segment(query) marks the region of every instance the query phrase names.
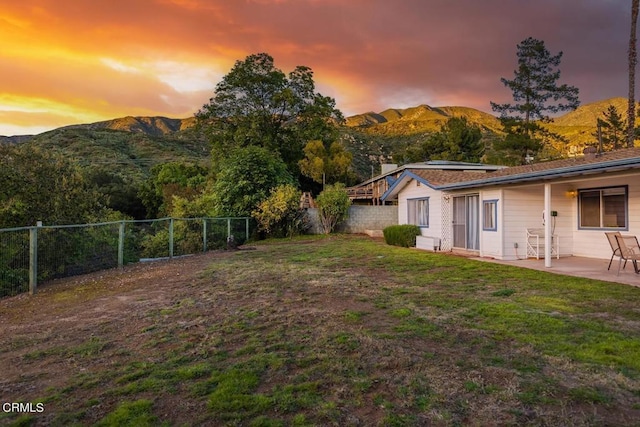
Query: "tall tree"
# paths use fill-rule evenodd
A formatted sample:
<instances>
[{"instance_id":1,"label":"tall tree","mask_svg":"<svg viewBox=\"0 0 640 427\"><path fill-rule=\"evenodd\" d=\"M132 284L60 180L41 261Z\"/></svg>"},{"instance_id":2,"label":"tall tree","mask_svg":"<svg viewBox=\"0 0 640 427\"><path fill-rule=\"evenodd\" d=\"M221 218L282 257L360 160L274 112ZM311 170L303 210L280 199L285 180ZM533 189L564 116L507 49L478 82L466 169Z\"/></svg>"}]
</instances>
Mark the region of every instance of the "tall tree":
<instances>
[{"instance_id":1,"label":"tall tree","mask_svg":"<svg viewBox=\"0 0 640 427\"><path fill-rule=\"evenodd\" d=\"M635 134L635 72L637 61L636 38L636 31L640 0L632 0L631 28L630 33L628 54L629 72L629 84L628 115L627 146L630 148L634 146Z\"/></svg>"},{"instance_id":2,"label":"tall tree","mask_svg":"<svg viewBox=\"0 0 640 427\"><path fill-rule=\"evenodd\" d=\"M622 116L614 105L609 105L607 111L603 113L604 118L598 118L598 126L600 130L600 136L596 133L594 136L602 138L603 148L607 150L616 150L622 148L625 142L625 134L627 130L626 124Z\"/></svg>"},{"instance_id":3,"label":"tall tree","mask_svg":"<svg viewBox=\"0 0 640 427\"><path fill-rule=\"evenodd\" d=\"M553 121L551 115L564 111L573 110L579 106L578 88L565 84L559 85L560 72L559 68L563 52L552 56L543 41L529 37L521 42L517 47L518 68L514 72L514 80L501 78L501 82L512 91L514 103L499 104L491 102L492 110L501 113L501 120L507 136L498 148L506 151L508 155L517 156L520 163L524 162L527 155L535 154L543 147L545 143L554 140L562 140L560 136L549 131L540 124Z\"/></svg>"},{"instance_id":4,"label":"tall tree","mask_svg":"<svg viewBox=\"0 0 640 427\"><path fill-rule=\"evenodd\" d=\"M332 141L337 139L337 123L341 123L344 119L340 111L335 108L335 100L316 92L312 69L298 65L288 76L274 65L273 58L265 52L248 56L244 61L237 61L232 69L216 87L214 97L195 114L199 123L209 130L213 145L213 158L214 174L217 161L226 156L237 147L260 146L280 156L294 176L299 175L298 162L303 158L303 147L310 140Z\"/></svg>"}]
</instances>

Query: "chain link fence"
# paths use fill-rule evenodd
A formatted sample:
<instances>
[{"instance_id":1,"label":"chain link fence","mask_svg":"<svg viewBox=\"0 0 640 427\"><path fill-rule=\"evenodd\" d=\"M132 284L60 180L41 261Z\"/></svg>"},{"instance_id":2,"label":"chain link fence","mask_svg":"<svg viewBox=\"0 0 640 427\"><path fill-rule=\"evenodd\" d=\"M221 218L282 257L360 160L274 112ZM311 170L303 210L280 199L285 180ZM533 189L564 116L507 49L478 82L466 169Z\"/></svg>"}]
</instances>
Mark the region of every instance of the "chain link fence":
<instances>
[{"instance_id":1,"label":"chain link fence","mask_svg":"<svg viewBox=\"0 0 640 427\"><path fill-rule=\"evenodd\" d=\"M77 275L112 268L121 267L127 264L146 260L187 255L226 247L229 236L233 235L236 244L244 244L250 237L250 218L163 218L151 220L136 220L78 225L26 227L22 228L0 229L0 298L26 292L36 293L37 284L53 279Z\"/></svg>"}]
</instances>

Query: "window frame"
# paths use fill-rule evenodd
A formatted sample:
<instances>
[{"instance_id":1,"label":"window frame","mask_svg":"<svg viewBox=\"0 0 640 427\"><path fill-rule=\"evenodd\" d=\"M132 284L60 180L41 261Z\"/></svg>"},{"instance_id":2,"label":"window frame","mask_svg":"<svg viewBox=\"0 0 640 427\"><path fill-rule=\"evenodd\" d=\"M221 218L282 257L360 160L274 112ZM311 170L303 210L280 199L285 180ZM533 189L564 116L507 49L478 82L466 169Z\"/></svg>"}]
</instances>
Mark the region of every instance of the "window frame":
<instances>
[{"instance_id":1,"label":"window frame","mask_svg":"<svg viewBox=\"0 0 640 427\"><path fill-rule=\"evenodd\" d=\"M578 230L611 230L628 231L629 227L629 192L628 185L615 185L617 186L612 186L588 188L578 189L576 198L577 200L577 210L578 220L577 222ZM624 226L618 227L610 227L604 226L603 219L604 219L603 206L604 206L603 199L603 191L612 189L621 189L624 193ZM599 226L582 226L582 195L589 192L599 192Z\"/></svg>"},{"instance_id":2,"label":"window frame","mask_svg":"<svg viewBox=\"0 0 640 427\"><path fill-rule=\"evenodd\" d=\"M491 199L489 200L483 200L482 205L482 221L483 231L497 231L498 227L498 203L499 199ZM489 216L486 215L486 208L491 205L491 211ZM492 224L487 225L487 218L491 219Z\"/></svg>"},{"instance_id":3,"label":"window frame","mask_svg":"<svg viewBox=\"0 0 640 427\"><path fill-rule=\"evenodd\" d=\"M407 199L407 223L409 224L418 226L420 228L429 228L430 224L430 197L421 197L417 198L413 198ZM420 224L420 217L417 211L417 207L420 202L426 203L426 224ZM416 221L412 222L412 209L416 210L413 214L415 219Z\"/></svg>"}]
</instances>

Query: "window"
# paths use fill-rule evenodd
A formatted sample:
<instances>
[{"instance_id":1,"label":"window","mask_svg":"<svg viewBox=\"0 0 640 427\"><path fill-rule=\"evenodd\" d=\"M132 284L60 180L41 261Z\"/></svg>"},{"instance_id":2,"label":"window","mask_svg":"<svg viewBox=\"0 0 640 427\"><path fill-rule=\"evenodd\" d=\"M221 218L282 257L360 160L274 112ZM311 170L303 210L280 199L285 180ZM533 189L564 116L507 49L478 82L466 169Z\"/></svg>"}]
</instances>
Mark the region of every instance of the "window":
<instances>
[{"instance_id":1,"label":"window","mask_svg":"<svg viewBox=\"0 0 640 427\"><path fill-rule=\"evenodd\" d=\"M483 202L483 231L497 231L497 200L488 200Z\"/></svg>"},{"instance_id":2,"label":"window","mask_svg":"<svg viewBox=\"0 0 640 427\"><path fill-rule=\"evenodd\" d=\"M416 225L422 227L429 227L429 201L428 197L423 199L408 199L408 223Z\"/></svg>"},{"instance_id":3,"label":"window","mask_svg":"<svg viewBox=\"0 0 640 427\"><path fill-rule=\"evenodd\" d=\"M607 188L579 190L578 194L579 212L579 228L612 228L614 229L627 228L627 186L620 187L611 187Z\"/></svg>"}]
</instances>

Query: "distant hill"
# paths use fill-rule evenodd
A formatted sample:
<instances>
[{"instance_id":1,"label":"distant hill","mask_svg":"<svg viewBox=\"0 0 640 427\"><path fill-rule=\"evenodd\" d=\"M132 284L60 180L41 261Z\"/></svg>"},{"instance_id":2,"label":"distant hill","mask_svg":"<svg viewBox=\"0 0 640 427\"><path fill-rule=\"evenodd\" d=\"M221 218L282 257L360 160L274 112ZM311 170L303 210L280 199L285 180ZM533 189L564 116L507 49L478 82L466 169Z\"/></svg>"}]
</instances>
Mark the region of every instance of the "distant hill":
<instances>
[{"instance_id":1,"label":"distant hill","mask_svg":"<svg viewBox=\"0 0 640 427\"><path fill-rule=\"evenodd\" d=\"M607 110L610 105L614 105L625 121L628 110L628 99L619 97L583 105L572 111L557 118L551 123L545 126L550 130L563 136L569 140L571 146L575 147L576 151L581 151L586 145L595 143L596 139L593 135L597 130L597 120L604 118L603 113Z\"/></svg>"},{"instance_id":2,"label":"distant hill","mask_svg":"<svg viewBox=\"0 0 640 427\"><path fill-rule=\"evenodd\" d=\"M97 130L104 129L117 130L135 133L140 133L155 136L161 136L178 132L193 126L195 123L195 118L179 119L174 119L163 117L138 117L128 116L120 118L88 124L83 124L67 126L59 129L82 129Z\"/></svg>"},{"instance_id":3,"label":"distant hill","mask_svg":"<svg viewBox=\"0 0 640 427\"><path fill-rule=\"evenodd\" d=\"M61 152L86 164L113 164L139 177L144 175L152 164L174 160L207 162L209 157L209 145L203 135L196 133L195 118L175 119L164 117L128 117L92 123L68 126L34 136L29 135L6 137L0 136L0 143L33 143ZM381 163L393 162L392 155L402 152L405 147L418 143L440 128L450 117L465 117L469 123L479 126L489 140L501 135L501 124L495 116L472 108L459 106L447 107L434 107L423 105L402 109L390 108L380 112L370 112L347 117L342 139L354 157L354 167L360 178L370 177L372 169L378 174ZM585 145L593 143L597 120L610 105L614 105L622 115L626 117L627 103L626 98L614 98L580 106L577 110L558 117L546 127L567 138L572 152L580 152Z\"/></svg>"},{"instance_id":4,"label":"distant hill","mask_svg":"<svg viewBox=\"0 0 640 427\"><path fill-rule=\"evenodd\" d=\"M346 126L353 128L357 128L361 131L372 134L393 136L404 135L412 135L421 133L438 131L443 124L451 117L465 117L469 123L474 124L487 131L497 131L501 128L499 120L494 116L469 107L433 107L426 105L419 106L403 109L388 109L378 113L370 112L349 117L346 120Z\"/></svg>"},{"instance_id":5,"label":"distant hill","mask_svg":"<svg viewBox=\"0 0 640 427\"><path fill-rule=\"evenodd\" d=\"M36 146L60 153L84 166L101 169L105 168L126 178L135 180L144 179L153 165L173 161L181 161L207 165L211 157L209 143L190 129L180 130L160 135L149 134L142 130L137 130L140 122L116 119L112 121L89 125L70 126L39 134L24 142ZM134 130L112 130L106 123L122 127L125 122L130 122ZM147 130L158 133L158 129L150 125ZM159 124L165 121L152 121L149 122Z\"/></svg>"},{"instance_id":6,"label":"distant hill","mask_svg":"<svg viewBox=\"0 0 640 427\"><path fill-rule=\"evenodd\" d=\"M33 135L18 135L14 136L0 136L0 144L13 144L25 142L29 140L35 136Z\"/></svg>"}]
</instances>

